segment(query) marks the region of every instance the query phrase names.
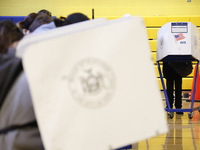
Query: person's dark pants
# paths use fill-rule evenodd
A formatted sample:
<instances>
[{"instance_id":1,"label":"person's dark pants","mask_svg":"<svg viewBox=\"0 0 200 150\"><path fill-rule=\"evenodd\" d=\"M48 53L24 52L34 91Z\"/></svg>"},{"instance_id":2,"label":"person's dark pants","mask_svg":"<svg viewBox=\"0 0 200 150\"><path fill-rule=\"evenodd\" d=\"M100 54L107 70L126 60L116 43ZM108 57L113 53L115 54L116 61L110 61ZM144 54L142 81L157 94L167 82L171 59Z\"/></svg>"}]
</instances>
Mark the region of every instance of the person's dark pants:
<instances>
[{"instance_id":1,"label":"person's dark pants","mask_svg":"<svg viewBox=\"0 0 200 150\"><path fill-rule=\"evenodd\" d=\"M172 107L173 109L174 99L174 94L173 96L174 86L175 88L175 105L176 109L178 109L182 108L182 77L179 75L175 73L173 77L169 78L166 79L166 81L167 93L171 109Z\"/></svg>"}]
</instances>

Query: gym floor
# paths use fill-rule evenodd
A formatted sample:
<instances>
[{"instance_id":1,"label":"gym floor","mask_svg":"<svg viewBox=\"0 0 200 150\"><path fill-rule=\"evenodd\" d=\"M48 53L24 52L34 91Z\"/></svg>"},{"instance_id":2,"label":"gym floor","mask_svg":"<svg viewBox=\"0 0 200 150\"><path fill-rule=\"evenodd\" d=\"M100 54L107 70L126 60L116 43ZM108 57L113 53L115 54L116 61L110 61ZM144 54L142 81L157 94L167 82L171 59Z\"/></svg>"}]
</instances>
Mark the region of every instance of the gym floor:
<instances>
[{"instance_id":1,"label":"gym floor","mask_svg":"<svg viewBox=\"0 0 200 150\"><path fill-rule=\"evenodd\" d=\"M166 113L166 117L169 129L168 133L155 137L141 141L132 145L132 150L200 150L200 112L197 110L192 112L195 114L193 115L192 119L189 119L188 114L188 112L184 112L184 114L182 115L174 113L174 114L173 118L171 118L167 115L167 111ZM186 100L183 100L183 109L190 109L191 102L187 102ZM200 102L194 102L194 106L193 108L200 106ZM165 100L163 100L164 105L165 107ZM148 122L147 124L147 129L148 127Z\"/></svg>"}]
</instances>

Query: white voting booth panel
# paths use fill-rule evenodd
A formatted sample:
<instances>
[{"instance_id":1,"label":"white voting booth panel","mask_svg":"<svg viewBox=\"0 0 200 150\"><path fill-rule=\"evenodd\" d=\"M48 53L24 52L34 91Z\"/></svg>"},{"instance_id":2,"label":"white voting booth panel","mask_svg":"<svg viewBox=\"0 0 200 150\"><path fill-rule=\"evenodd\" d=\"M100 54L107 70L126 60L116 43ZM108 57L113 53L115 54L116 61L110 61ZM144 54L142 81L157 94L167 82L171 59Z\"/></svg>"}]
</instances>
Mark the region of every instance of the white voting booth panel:
<instances>
[{"instance_id":1,"label":"white voting booth panel","mask_svg":"<svg viewBox=\"0 0 200 150\"><path fill-rule=\"evenodd\" d=\"M199 39L199 32L196 26L190 22L169 22L164 25L158 30L157 43L157 59L158 61L161 60L167 56L174 55L190 55L195 59L200 59Z\"/></svg>"},{"instance_id":2,"label":"white voting booth panel","mask_svg":"<svg viewBox=\"0 0 200 150\"><path fill-rule=\"evenodd\" d=\"M19 42L17 47L16 50L16 56L20 58L22 58L26 50L29 45L34 43L38 41L42 41L44 39L53 38L51 37L61 36L63 34L69 34L75 30L76 30L76 26L80 26L78 25L81 24L82 28L87 28L93 25L98 24L102 22L104 22L107 20L104 18L100 18L96 19L87 21L81 22L71 25L60 27L55 30L50 29L49 31L45 31L45 33L47 32L51 32L47 34L39 33L32 33L26 36Z\"/></svg>"},{"instance_id":3,"label":"white voting booth panel","mask_svg":"<svg viewBox=\"0 0 200 150\"><path fill-rule=\"evenodd\" d=\"M106 150L119 148L147 138L163 134L167 132L167 126L161 96L158 85L147 38L147 35L143 19L139 17L133 17L129 17L106 21L98 24L88 25L89 28L84 28L80 24L73 29L69 27L73 32L69 34L60 34L60 36L53 37L49 31L45 37L51 37L32 43L28 46L25 54L23 58L23 62L29 83L35 111L41 133L46 150L64 150L68 149L77 150ZM144 70L141 66L145 66Z\"/></svg>"}]
</instances>

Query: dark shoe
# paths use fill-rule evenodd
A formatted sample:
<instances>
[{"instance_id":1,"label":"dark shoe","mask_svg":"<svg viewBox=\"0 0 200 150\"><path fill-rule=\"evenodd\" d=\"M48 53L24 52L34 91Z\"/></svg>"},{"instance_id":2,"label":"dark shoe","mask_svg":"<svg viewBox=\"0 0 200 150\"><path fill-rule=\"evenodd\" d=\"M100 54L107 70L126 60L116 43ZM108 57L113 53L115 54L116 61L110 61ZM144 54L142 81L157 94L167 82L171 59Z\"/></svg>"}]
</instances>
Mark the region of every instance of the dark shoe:
<instances>
[{"instance_id":1,"label":"dark shoe","mask_svg":"<svg viewBox=\"0 0 200 150\"><path fill-rule=\"evenodd\" d=\"M176 114L180 114L183 115L185 113L181 112L176 112Z\"/></svg>"}]
</instances>

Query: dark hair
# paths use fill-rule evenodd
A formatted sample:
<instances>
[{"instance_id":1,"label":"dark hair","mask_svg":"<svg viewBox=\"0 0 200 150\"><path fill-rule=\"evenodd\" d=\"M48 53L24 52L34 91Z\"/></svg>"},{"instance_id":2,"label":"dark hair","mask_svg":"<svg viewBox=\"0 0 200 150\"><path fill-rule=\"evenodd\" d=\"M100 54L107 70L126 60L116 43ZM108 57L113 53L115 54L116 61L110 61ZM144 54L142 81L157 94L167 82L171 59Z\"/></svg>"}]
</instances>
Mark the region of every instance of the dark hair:
<instances>
[{"instance_id":1,"label":"dark hair","mask_svg":"<svg viewBox=\"0 0 200 150\"><path fill-rule=\"evenodd\" d=\"M53 20L56 26L57 27L59 27L64 26L69 24L66 22L66 18L61 16L60 18L54 18Z\"/></svg>"},{"instance_id":2,"label":"dark hair","mask_svg":"<svg viewBox=\"0 0 200 150\"><path fill-rule=\"evenodd\" d=\"M72 24L88 20L90 19L85 15L81 13L74 13L72 14L71 14L66 18L62 16L59 17L61 18L54 18L53 20L57 28L58 27L59 27Z\"/></svg>"},{"instance_id":3,"label":"dark hair","mask_svg":"<svg viewBox=\"0 0 200 150\"><path fill-rule=\"evenodd\" d=\"M41 14L37 16L34 21L29 28L29 31L32 32L37 28L42 25L45 24L49 23L53 21L53 18L46 14Z\"/></svg>"},{"instance_id":4,"label":"dark hair","mask_svg":"<svg viewBox=\"0 0 200 150\"><path fill-rule=\"evenodd\" d=\"M46 14L50 16L51 17L52 16L51 12L45 9L43 9L37 12L39 13L36 14Z\"/></svg>"},{"instance_id":5,"label":"dark hair","mask_svg":"<svg viewBox=\"0 0 200 150\"><path fill-rule=\"evenodd\" d=\"M11 45L13 43L16 41L18 41L22 39L24 35L23 34L20 30L16 25L14 22L7 20L3 20L5 21L0 21L0 53L7 53L8 49Z\"/></svg>"},{"instance_id":6,"label":"dark hair","mask_svg":"<svg viewBox=\"0 0 200 150\"><path fill-rule=\"evenodd\" d=\"M28 30L30 26L37 16L39 14L35 13L31 13L23 20L25 21L20 22L21 29L25 29Z\"/></svg>"},{"instance_id":7,"label":"dark hair","mask_svg":"<svg viewBox=\"0 0 200 150\"><path fill-rule=\"evenodd\" d=\"M69 24L77 23L80 22L85 21L90 19L85 15L81 13L74 13L69 15L68 15L66 19L66 22Z\"/></svg>"}]
</instances>

